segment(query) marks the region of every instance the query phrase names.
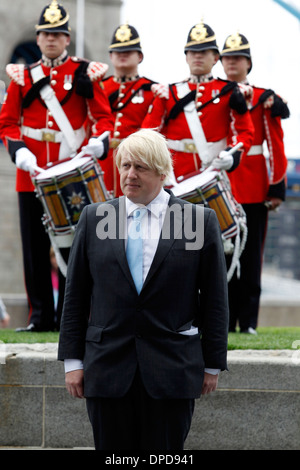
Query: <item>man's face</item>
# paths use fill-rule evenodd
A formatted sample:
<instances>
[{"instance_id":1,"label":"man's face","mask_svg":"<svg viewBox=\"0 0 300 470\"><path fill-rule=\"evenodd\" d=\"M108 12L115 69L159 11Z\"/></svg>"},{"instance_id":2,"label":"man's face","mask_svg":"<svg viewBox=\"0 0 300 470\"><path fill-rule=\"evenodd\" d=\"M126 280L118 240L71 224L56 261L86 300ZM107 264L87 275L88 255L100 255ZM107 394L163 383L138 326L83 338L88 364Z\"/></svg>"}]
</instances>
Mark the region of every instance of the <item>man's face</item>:
<instances>
[{"instance_id":1,"label":"man's face","mask_svg":"<svg viewBox=\"0 0 300 470\"><path fill-rule=\"evenodd\" d=\"M245 80L246 78L251 64L249 59L247 57L243 56L231 55L233 56L224 56L222 59L222 64L226 75L229 80L239 82Z\"/></svg>"},{"instance_id":2,"label":"man's face","mask_svg":"<svg viewBox=\"0 0 300 470\"><path fill-rule=\"evenodd\" d=\"M218 61L219 55L210 49L200 51L187 51L186 56L186 61L189 66L191 75L204 75L210 73L213 67L216 63Z\"/></svg>"},{"instance_id":3,"label":"man's face","mask_svg":"<svg viewBox=\"0 0 300 470\"><path fill-rule=\"evenodd\" d=\"M163 175L159 175L157 172L150 168L143 162L139 159L133 158L130 154L126 153L121 157L120 172L120 183L123 194L129 198L132 202L147 205L158 195L162 187L165 176Z\"/></svg>"},{"instance_id":4,"label":"man's face","mask_svg":"<svg viewBox=\"0 0 300 470\"><path fill-rule=\"evenodd\" d=\"M37 36L37 44L44 55L50 59L54 59L60 56L66 48L70 43L70 37L63 33L53 33L41 31Z\"/></svg>"},{"instance_id":5,"label":"man's face","mask_svg":"<svg viewBox=\"0 0 300 470\"><path fill-rule=\"evenodd\" d=\"M125 73L130 74L131 72L135 73L139 63L142 61L142 54L138 51L129 51L119 52L113 51L110 55L111 61L116 71L120 70Z\"/></svg>"}]
</instances>

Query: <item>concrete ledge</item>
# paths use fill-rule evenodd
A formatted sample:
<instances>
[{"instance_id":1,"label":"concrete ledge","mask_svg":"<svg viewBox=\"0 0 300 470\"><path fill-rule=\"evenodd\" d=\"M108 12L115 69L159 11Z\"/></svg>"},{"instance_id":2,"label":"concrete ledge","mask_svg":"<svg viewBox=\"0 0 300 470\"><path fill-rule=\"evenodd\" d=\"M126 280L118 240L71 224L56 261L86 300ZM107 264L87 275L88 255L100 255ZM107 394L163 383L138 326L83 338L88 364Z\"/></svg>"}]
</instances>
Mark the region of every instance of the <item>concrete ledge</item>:
<instances>
[{"instance_id":1,"label":"concrete ledge","mask_svg":"<svg viewBox=\"0 0 300 470\"><path fill-rule=\"evenodd\" d=\"M223 450L295 450L300 448L300 362L299 351L228 351L229 372L224 372L220 375L219 388L216 393L203 397L197 401L197 406L190 434L186 443L190 449Z\"/></svg>"},{"instance_id":2,"label":"concrete ledge","mask_svg":"<svg viewBox=\"0 0 300 470\"><path fill-rule=\"evenodd\" d=\"M300 358L299 351L252 351L228 351L229 372L223 372L220 376L218 391L197 401L191 430L186 443L186 449L195 450L236 450L240 449L283 450L300 450ZM0 349L0 447L5 448L30 447L36 449L54 448L67 449L73 448L80 449L93 448L93 438L85 407L85 401L71 398L65 390L63 364L56 360L57 344L9 345L1 344Z\"/></svg>"}]
</instances>

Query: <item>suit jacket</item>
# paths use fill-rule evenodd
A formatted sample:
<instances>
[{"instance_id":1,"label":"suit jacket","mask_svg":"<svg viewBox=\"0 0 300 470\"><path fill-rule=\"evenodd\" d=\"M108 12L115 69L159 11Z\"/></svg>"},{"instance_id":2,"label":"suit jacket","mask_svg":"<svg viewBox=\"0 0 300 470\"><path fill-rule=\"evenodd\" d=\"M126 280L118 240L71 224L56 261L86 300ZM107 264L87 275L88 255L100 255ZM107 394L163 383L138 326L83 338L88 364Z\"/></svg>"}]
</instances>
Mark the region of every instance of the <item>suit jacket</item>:
<instances>
[{"instance_id":1,"label":"suit jacket","mask_svg":"<svg viewBox=\"0 0 300 470\"><path fill-rule=\"evenodd\" d=\"M218 220L213 210L194 205L170 195L169 206L170 212L176 205L175 217L165 218L163 230L167 219L171 221L170 237L161 236L153 261L141 291L138 296L126 259L123 222L126 217L124 197L98 204L92 204L85 207L80 217L70 255L66 285L65 300L61 324L58 359L62 360L67 358L82 359L84 364L84 392L86 397L119 397L127 393L138 367L146 390L153 398L195 398L200 397L205 367L226 369L228 317L227 282L223 247ZM182 226L195 220L197 214L201 216L201 226L196 229L204 232L204 241L201 249L186 250L186 243L191 241ZM116 221L116 231L111 230L108 238L99 239L99 225L105 221L108 225ZM198 327L198 333L193 335L186 334L192 325ZM102 216L96 215L100 208ZM108 212L103 215L104 207Z\"/></svg>"}]
</instances>

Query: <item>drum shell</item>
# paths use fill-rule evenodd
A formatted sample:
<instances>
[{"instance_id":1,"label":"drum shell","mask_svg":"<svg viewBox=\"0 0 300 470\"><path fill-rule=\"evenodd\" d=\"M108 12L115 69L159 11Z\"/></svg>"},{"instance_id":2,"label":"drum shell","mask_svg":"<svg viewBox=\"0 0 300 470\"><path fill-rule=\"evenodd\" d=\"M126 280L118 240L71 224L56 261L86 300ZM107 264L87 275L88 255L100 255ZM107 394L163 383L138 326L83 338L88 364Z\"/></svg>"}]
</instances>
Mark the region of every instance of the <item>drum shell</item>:
<instances>
[{"instance_id":1,"label":"drum shell","mask_svg":"<svg viewBox=\"0 0 300 470\"><path fill-rule=\"evenodd\" d=\"M72 242L74 232L83 208L88 204L96 202L102 202L110 198L106 190L103 180L103 172L97 160L88 156L76 159L66 159L57 163L49 168L45 167L43 172L32 178L35 188L37 196L41 201L44 211L44 215L43 222L47 231L56 237L59 246L70 246Z\"/></svg>"},{"instance_id":2,"label":"drum shell","mask_svg":"<svg viewBox=\"0 0 300 470\"><path fill-rule=\"evenodd\" d=\"M227 239L236 236L238 229L239 218L243 212L241 205L237 203L232 194L229 180L225 172L219 171L206 171L192 175L190 175L182 182L172 189L176 196L195 204L203 204L211 209L215 210L220 226L223 238Z\"/></svg>"}]
</instances>

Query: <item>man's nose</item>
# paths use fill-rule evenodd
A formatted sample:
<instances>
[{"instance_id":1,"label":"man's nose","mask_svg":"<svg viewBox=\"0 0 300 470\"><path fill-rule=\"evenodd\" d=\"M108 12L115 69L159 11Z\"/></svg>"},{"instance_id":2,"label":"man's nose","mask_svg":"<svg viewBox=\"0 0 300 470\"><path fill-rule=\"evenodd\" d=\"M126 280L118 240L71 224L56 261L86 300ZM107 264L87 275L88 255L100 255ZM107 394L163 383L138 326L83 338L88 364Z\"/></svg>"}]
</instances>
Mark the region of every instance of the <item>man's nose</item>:
<instances>
[{"instance_id":1,"label":"man's nose","mask_svg":"<svg viewBox=\"0 0 300 470\"><path fill-rule=\"evenodd\" d=\"M130 166L128 173L128 177L131 178L135 178L136 176L136 170L134 166Z\"/></svg>"}]
</instances>

